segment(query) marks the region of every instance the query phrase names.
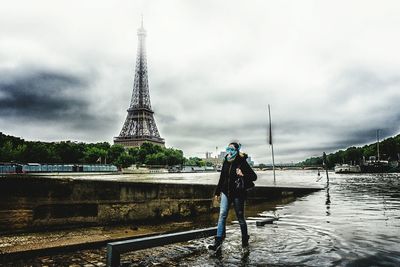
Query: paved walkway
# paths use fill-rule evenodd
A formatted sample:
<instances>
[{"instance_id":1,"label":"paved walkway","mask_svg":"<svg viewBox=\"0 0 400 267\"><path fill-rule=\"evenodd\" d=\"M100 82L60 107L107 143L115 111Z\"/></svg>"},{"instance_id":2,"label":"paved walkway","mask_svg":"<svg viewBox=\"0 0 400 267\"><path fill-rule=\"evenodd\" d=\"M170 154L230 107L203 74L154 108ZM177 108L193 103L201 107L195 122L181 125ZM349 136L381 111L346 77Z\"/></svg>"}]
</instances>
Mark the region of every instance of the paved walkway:
<instances>
[{"instance_id":1,"label":"paved walkway","mask_svg":"<svg viewBox=\"0 0 400 267\"><path fill-rule=\"evenodd\" d=\"M171 222L163 225L145 226L118 226L96 227L90 227L75 229L46 232L26 233L4 235L0 235L0 266L86 266L105 266L106 259L105 258L106 253L105 244L111 241L133 238L147 235L193 228L193 222ZM23 254L28 255L22 259L18 256ZM67 248L73 248L72 252L68 252ZM93 249L86 249L92 245ZM40 256L52 254L51 256Z\"/></svg>"}]
</instances>

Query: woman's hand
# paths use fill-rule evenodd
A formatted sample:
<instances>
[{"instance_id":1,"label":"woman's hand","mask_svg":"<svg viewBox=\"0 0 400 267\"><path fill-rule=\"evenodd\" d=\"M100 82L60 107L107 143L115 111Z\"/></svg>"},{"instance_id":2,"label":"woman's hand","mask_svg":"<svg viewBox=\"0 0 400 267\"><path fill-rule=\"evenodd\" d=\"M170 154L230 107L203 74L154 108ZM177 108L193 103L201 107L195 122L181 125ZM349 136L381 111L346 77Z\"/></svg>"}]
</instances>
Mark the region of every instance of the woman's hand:
<instances>
[{"instance_id":1,"label":"woman's hand","mask_svg":"<svg viewBox=\"0 0 400 267\"><path fill-rule=\"evenodd\" d=\"M237 168L236 170L236 174L239 176L242 176L243 178L244 175L241 170L242 169Z\"/></svg>"},{"instance_id":2,"label":"woman's hand","mask_svg":"<svg viewBox=\"0 0 400 267\"><path fill-rule=\"evenodd\" d=\"M215 208L219 207L220 203L219 202L220 197L216 195L215 195L212 200L212 207Z\"/></svg>"}]
</instances>

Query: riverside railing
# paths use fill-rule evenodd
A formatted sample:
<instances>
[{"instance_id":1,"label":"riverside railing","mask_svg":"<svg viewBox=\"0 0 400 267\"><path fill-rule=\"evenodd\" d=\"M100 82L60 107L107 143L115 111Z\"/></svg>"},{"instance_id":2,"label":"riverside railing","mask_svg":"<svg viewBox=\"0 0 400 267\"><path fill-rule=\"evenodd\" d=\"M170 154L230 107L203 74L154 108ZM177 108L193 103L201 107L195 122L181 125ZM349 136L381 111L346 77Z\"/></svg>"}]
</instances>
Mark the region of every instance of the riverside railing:
<instances>
[{"instance_id":1,"label":"riverside railing","mask_svg":"<svg viewBox=\"0 0 400 267\"><path fill-rule=\"evenodd\" d=\"M149 248L187 241L199 238L207 237L216 235L217 227L210 227L212 228L201 229L182 232L168 234L164 234L155 236L140 238L128 240L109 243L107 245L107 267L115 267L120 266L120 260L121 254L132 251L140 250Z\"/></svg>"}]
</instances>

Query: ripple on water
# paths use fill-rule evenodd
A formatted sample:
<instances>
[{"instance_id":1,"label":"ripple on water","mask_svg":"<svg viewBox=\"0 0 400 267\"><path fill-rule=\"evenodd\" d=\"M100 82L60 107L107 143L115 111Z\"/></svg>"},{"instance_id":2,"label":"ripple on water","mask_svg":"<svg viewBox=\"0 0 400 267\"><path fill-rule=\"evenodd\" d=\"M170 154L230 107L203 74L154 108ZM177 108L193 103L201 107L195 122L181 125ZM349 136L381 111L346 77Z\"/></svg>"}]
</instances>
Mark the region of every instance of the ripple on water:
<instances>
[{"instance_id":1,"label":"ripple on water","mask_svg":"<svg viewBox=\"0 0 400 267\"><path fill-rule=\"evenodd\" d=\"M327 266L334 262L341 262L342 256L336 252L338 244L342 249L347 247L347 243L338 236L326 229L295 222L278 222L280 223L272 228L256 229L257 233L257 237L254 241L254 255L258 262L263 262L263 258L265 264L298 264L310 266ZM264 256L269 254L269 258ZM323 255L323 257L318 257L318 255ZM270 238L263 238L267 236Z\"/></svg>"},{"instance_id":2,"label":"ripple on water","mask_svg":"<svg viewBox=\"0 0 400 267\"><path fill-rule=\"evenodd\" d=\"M206 249L207 244L212 243L212 238L197 240L175 246L164 247L142 252L138 254L142 260L148 255L159 255L146 262L168 266L344 266L400 266L400 221L400 175L333 175L331 181L324 190L299 198L294 202L276 207L272 215L279 216L279 220L272 225L257 227L252 223L248 225L251 237L250 242L250 255L241 253L241 236L238 224L227 226L227 237L224 243L222 257L210 257ZM293 179L306 179L303 173L293 173ZM271 215L271 211L260 212L260 218Z\"/></svg>"},{"instance_id":3,"label":"ripple on water","mask_svg":"<svg viewBox=\"0 0 400 267\"><path fill-rule=\"evenodd\" d=\"M237 226L229 226L227 232L227 237L224 243L222 256L218 258L210 257L188 257L179 264L182 266L256 266L331 266L329 265L340 263L342 259L342 255L337 253L338 245L342 249L348 246L347 243L338 236L326 229L295 223L282 223L282 224L265 227L257 227L253 225L249 225L249 231L251 236L250 247L250 255L243 254L241 251L241 236ZM319 258L318 255L324 255ZM204 248L207 245L203 244Z\"/></svg>"}]
</instances>

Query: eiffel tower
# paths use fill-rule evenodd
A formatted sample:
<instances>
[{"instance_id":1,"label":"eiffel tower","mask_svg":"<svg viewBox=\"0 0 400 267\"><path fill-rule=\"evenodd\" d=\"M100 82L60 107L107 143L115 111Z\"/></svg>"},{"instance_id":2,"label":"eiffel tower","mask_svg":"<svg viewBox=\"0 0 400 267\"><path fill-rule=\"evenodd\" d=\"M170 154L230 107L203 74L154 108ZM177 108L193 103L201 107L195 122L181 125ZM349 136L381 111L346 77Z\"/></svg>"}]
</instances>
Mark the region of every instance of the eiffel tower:
<instances>
[{"instance_id":1,"label":"eiffel tower","mask_svg":"<svg viewBox=\"0 0 400 267\"><path fill-rule=\"evenodd\" d=\"M142 17L141 26L138 30L138 43L136 65L134 83L132 96L127 116L119 136L114 138L114 144L120 144L126 147L136 147L141 146L144 142L148 142L162 146L166 145L164 139L160 137L154 118L154 113L152 110L150 100L147 69L147 64L145 46L145 42L146 32L143 26L143 19Z\"/></svg>"}]
</instances>

